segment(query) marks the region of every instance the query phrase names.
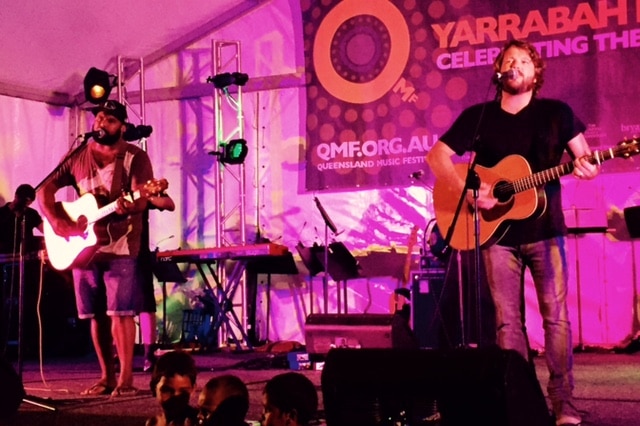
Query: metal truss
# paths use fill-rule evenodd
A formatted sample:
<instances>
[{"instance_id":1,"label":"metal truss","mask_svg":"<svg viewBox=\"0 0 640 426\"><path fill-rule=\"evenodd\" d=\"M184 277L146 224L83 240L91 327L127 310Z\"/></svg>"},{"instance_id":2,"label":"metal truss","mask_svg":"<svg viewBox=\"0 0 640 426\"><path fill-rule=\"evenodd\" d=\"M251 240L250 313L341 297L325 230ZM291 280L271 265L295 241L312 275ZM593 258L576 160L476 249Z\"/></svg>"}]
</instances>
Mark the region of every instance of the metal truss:
<instances>
[{"instance_id":1,"label":"metal truss","mask_svg":"<svg viewBox=\"0 0 640 426\"><path fill-rule=\"evenodd\" d=\"M145 124L145 89L144 66L142 58L128 58L119 55L117 58L117 89L118 101L124 105L134 113L139 124ZM126 88L126 84L136 77L138 78L139 90L139 97L138 108L134 108L127 98ZM140 146L143 150L147 150L146 138L140 139ZM132 121L130 116L129 122Z\"/></svg>"},{"instance_id":2,"label":"metal truss","mask_svg":"<svg viewBox=\"0 0 640 426\"><path fill-rule=\"evenodd\" d=\"M237 165L222 164L219 160L215 168L218 183L215 200L218 210L215 221L216 233L216 246L220 246L246 244L246 220L245 216L246 202L245 168L244 163ZM242 107L242 86L231 86L223 89L214 89L214 120L217 148L233 139L244 139L244 117ZM241 72L241 47L239 41L224 41L212 40L212 71L214 76L223 73ZM235 96L229 90L236 90Z\"/></svg>"},{"instance_id":3,"label":"metal truss","mask_svg":"<svg viewBox=\"0 0 640 426\"><path fill-rule=\"evenodd\" d=\"M214 168L217 179L215 194L215 206L216 210L214 223L216 232L215 240L217 247L246 244L246 196L245 167L244 163L236 165L223 164L219 155ZM241 85L214 89L214 125L217 150L221 150L224 145L235 139L244 139L244 121ZM237 268L227 277L224 260L218 263L218 274L222 285L227 287L220 289L222 293L235 293L236 287L241 290L238 298L231 298L232 306L224 313L229 319L226 330L221 330L220 337L231 336L240 350L241 342L236 338L232 328L236 327L246 344L251 349L245 332L247 325L246 274L243 267ZM241 72L241 46L239 41L228 41L212 40L212 76L227 73ZM241 324L237 322L237 317L232 309L237 306L241 306Z\"/></svg>"}]
</instances>

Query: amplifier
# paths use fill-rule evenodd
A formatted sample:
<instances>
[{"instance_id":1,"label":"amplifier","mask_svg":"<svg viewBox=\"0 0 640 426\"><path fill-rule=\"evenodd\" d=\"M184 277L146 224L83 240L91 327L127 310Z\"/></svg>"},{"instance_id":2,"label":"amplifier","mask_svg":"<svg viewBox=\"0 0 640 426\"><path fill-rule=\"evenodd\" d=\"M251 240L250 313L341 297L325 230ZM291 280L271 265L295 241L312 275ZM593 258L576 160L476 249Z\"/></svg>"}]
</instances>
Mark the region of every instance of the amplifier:
<instances>
[{"instance_id":1,"label":"amplifier","mask_svg":"<svg viewBox=\"0 0 640 426\"><path fill-rule=\"evenodd\" d=\"M445 268L425 268L411 273L412 284L411 305L411 314L412 326L420 348L439 348L443 330L443 322L440 307L440 303L444 284Z\"/></svg>"},{"instance_id":2,"label":"amplifier","mask_svg":"<svg viewBox=\"0 0 640 426\"><path fill-rule=\"evenodd\" d=\"M325 355L333 348L392 348L392 331L393 315L389 314L312 314L307 317L305 328L305 338L307 353Z\"/></svg>"}]
</instances>

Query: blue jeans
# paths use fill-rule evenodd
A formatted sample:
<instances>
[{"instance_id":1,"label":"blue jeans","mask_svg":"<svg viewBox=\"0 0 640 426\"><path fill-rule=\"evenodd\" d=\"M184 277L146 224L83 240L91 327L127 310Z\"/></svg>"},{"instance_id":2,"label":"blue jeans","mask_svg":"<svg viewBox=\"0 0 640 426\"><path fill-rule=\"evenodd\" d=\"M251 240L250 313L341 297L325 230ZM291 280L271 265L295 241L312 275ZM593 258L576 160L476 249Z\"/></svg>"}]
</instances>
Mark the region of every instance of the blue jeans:
<instances>
[{"instance_id":1,"label":"blue jeans","mask_svg":"<svg viewBox=\"0 0 640 426\"><path fill-rule=\"evenodd\" d=\"M482 250L490 290L495 304L498 345L504 349L514 349L523 355L529 361L529 347L524 318L524 277L525 267L530 270L534 283L544 330L545 344L545 359L550 374L547 390L554 407L570 401L574 385L572 368L573 362L571 327L568 315L567 301L568 273L564 237L557 238L511 247L494 245Z\"/></svg>"}]
</instances>

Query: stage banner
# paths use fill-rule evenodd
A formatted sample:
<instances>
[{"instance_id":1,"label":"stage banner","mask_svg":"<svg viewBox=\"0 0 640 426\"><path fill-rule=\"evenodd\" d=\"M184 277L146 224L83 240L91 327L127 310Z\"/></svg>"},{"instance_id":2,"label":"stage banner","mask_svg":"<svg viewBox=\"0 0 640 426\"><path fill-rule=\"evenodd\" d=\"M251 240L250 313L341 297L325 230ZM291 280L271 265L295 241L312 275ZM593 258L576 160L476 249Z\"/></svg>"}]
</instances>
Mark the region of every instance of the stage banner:
<instances>
[{"instance_id":1,"label":"stage banner","mask_svg":"<svg viewBox=\"0 0 640 426\"><path fill-rule=\"evenodd\" d=\"M306 190L390 187L408 185L419 179L422 184L432 185L432 176L425 162L425 155L463 109L473 104L494 99L496 92L492 62L506 41L516 38L534 42L547 64L544 86L539 96L560 99L570 104L588 128L586 135L593 149L603 149L640 133L637 101L640 90L635 74L640 64L640 0L607 0L584 2L555 0L492 2L481 0L422 1L415 0L302 0L307 84L306 99ZM605 163L605 171L638 170L637 158Z\"/></svg>"}]
</instances>

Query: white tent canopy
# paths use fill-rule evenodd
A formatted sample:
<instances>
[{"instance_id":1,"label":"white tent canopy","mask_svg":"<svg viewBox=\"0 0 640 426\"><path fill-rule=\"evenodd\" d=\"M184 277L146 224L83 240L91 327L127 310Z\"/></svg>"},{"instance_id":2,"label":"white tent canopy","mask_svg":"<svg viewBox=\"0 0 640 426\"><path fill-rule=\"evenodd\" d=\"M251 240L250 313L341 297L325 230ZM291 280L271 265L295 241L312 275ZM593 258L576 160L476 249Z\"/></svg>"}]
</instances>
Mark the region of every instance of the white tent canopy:
<instances>
[{"instance_id":1,"label":"white tent canopy","mask_svg":"<svg viewBox=\"0 0 640 426\"><path fill-rule=\"evenodd\" d=\"M168 0L131 2L124 0L114 0L107 3L77 0L63 0L54 2L19 2L3 1L0 11L0 27L4 36L0 53L0 95L4 95L46 102L58 105L71 105L82 89L82 79L91 66L107 70L114 65L114 59L117 55L133 58L143 58L146 64L151 65L203 36L232 23L264 1L257 0L172 1Z\"/></svg>"}]
</instances>

